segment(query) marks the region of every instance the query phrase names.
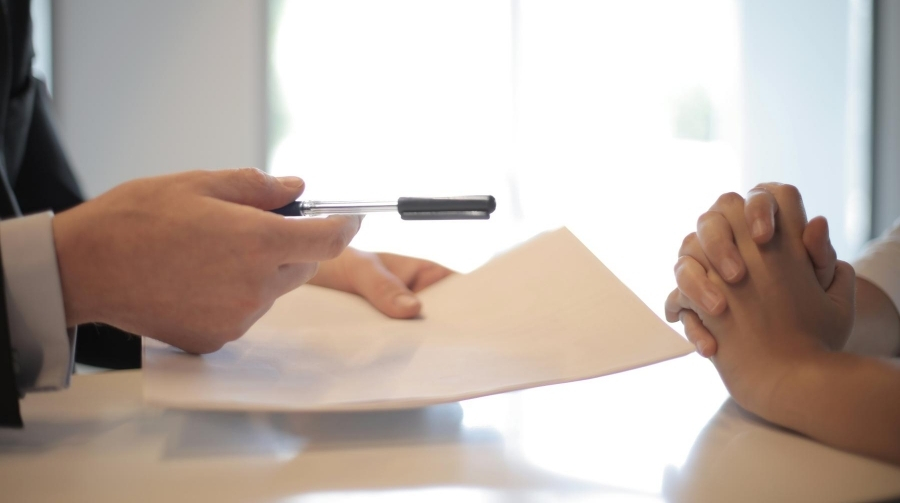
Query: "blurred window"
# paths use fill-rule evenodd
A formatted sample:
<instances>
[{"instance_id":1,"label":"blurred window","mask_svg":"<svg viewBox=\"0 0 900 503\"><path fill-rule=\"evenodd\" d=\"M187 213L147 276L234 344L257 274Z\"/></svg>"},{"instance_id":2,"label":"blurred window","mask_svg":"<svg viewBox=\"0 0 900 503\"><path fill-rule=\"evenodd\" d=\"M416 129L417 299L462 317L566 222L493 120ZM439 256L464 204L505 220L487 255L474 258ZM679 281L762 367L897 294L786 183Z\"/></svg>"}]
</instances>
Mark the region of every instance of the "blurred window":
<instances>
[{"instance_id":1,"label":"blurred window","mask_svg":"<svg viewBox=\"0 0 900 503\"><path fill-rule=\"evenodd\" d=\"M634 1L558 0L274 0L270 12L270 172L303 176L309 199L391 199L400 196L494 194L499 208L491 222L404 222L394 216L369 216L354 244L358 247L424 256L466 271L540 230L566 224L648 304L660 313L665 295L674 284L671 269L683 236L692 230L697 217L724 191L745 191L763 176L799 184L811 176L772 165L771 156L798 164L791 151L772 148L784 145L810 150L810 144L832 158L827 141L803 143L790 137L810 138L818 133L805 124L794 127L790 117L840 126L844 116L815 116L790 108L790 103L844 113L847 78L824 90L833 103L818 96L808 105L791 95L818 78L815 66L794 65L805 77L797 78L790 66L763 68L796 45L846 78L847 52L817 53L802 44L818 43L813 33L798 31L780 47L758 43L742 48L750 37L772 36L808 25L847 48L847 4L726 0ZM816 182L828 190L838 190L844 179L827 176ZM820 6L800 24L792 16L806 4ZM799 89L768 86L767 70ZM842 198L827 216L840 219L847 210ZM812 208L822 213L817 193L817 184L809 195ZM771 157L746 157L746 145ZM841 232L832 233L841 250L848 250ZM833 161L839 174L846 159Z\"/></svg>"}]
</instances>

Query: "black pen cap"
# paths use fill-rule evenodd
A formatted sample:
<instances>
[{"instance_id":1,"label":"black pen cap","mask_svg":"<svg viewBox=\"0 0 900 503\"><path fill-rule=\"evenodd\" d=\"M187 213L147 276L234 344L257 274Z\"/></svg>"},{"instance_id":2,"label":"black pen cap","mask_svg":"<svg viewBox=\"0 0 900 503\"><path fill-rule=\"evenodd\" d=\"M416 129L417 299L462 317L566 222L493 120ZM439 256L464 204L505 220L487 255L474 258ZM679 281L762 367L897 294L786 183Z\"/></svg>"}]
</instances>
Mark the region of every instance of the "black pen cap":
<instances>
[{"instance_id":1,"label":"black pen cap","mask_svg":"<svg viewBox=\"0 0 900 503\"><path fill-rule=\"evenodd\" d=\"M485 218L496 209L496 202L494 196L486 195L484 196L473 196L430 198L400 197L398 201L398 212L402 215L409 213L422 213L426 214L447 213L480 213L485 214Z\"/></svg>"}]
</instances>

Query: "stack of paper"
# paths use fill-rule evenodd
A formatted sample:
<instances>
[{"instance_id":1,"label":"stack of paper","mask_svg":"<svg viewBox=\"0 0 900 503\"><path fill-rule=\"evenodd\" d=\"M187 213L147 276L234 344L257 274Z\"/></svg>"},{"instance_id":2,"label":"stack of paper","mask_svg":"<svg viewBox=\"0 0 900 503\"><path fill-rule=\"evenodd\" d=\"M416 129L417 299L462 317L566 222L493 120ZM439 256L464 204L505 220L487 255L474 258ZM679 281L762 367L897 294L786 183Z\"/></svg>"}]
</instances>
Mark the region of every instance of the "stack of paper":
<instances>
[{"instance_id":1,"label":"stack of paper","mask_svg":"<svg viewBox=\"0 0 900 503\"><path fill-rule=\"evenodd\" d=\"M605 375L688 354L694 348L635 297L570 231L563 229L539 236L468 274L449 277L419 294L424 306L420 320L390 320L356 296L311 286L302 287L278 300L274 306L243 338L210 355L192 356L154 340L144 339L144 395L148 402L176 408L290 411L354 410L414 407Z\"/></svg>"}]
</instances>

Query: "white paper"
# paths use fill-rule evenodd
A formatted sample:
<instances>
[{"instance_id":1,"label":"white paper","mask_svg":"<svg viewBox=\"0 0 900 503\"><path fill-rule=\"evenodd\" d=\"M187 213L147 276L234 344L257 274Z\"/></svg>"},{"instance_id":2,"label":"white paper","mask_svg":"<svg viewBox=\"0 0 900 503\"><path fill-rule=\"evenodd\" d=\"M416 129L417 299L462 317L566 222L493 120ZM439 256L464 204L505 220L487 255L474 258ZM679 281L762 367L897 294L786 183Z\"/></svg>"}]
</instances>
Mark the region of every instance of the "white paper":
<instances>
[{"instance_id":1,"label":"white paper","mask_svg":"<svg viewBox=\"0 0 900 503\"><path fill-rule=\"evenodd\" d=\"M647 365L691 353L693 347L652 312L565 228L537 237L466 275L453 275L419 294L424 306L420 320L390 320L357 296L306 285L285 296L242 338L207 356L189 355L157 341L145 339L143 359L144 397L149 402L169 407L198 409L292 411L360 410L415 407L546 385L596 377Z\"/></svg>"}]
</instances>

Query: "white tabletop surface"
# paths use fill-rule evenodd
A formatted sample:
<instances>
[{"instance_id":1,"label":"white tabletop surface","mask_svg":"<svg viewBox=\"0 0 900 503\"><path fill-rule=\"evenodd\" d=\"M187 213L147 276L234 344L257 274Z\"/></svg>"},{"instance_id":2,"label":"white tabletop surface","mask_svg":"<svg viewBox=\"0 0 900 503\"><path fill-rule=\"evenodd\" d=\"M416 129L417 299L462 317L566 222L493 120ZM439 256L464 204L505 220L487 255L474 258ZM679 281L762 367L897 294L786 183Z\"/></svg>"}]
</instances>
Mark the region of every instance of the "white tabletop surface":
<instances>
[{"instance_id":1,"label":"white tabletop surface","mask_svg":"<svg viewBox=\"0 0 900 503\"><path fill-rule=\"evenodd\" d=\"M413 410L354 413L285 414L167 411L142 404L140 371L129 371L75 376L68 392L29 395L22 403L26 429L0 431L0 501L20 502L41 501L151 501L288 502L292 503L410 501L542 502L547 501L651 502L656 501L724 502L759 501L879 501L900 495L900 468L844 453L766 424L742 411L729 399L711 365L697 356L688 357L604 378Z\"/></svg>"}]
</instances>

